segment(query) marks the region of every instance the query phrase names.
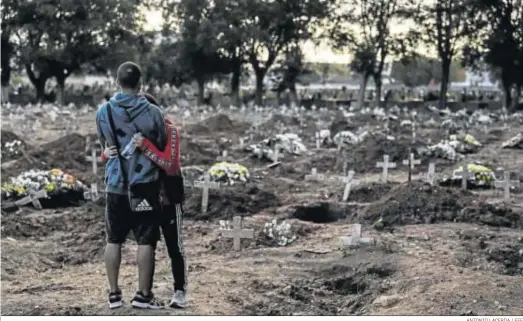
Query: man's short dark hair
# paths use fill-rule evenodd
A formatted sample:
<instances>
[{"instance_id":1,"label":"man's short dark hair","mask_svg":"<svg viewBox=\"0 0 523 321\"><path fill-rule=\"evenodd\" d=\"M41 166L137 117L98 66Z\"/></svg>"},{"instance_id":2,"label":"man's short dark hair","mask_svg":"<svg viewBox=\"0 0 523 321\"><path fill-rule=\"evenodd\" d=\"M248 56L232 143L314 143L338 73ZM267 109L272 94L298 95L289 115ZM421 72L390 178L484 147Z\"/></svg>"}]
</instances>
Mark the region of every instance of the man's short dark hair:
<instances>
[{"instance_id":1,"label":"man's short dark hair","mask_svg":"<svg viewBox=\"0 0 523 321\"><path fill-rule=\"evenodd\" d=\"M136 89L139 87L142 74L140 67L134 62L128 61L120 65L117 72L117 81L119 85L123 88L130 89Z\"/></svg>"}]
</instances>

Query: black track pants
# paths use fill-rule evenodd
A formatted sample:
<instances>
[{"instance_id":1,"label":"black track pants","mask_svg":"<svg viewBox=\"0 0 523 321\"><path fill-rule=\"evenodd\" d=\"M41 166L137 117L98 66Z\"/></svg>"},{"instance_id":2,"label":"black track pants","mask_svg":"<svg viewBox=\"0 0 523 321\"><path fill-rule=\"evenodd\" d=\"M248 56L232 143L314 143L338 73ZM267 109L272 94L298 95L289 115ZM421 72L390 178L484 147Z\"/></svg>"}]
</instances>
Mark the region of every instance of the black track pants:
<instances>
[{"instance_id":1,"label":"black track pants","mask_svg":"<svg viewBox=\"0 0 523 321\"><path fill-rule=\"evenodd\" d=\"M187 269L182 237L183 207L181 203L173 205L164 205L162 215L161 228L171 262L171 268L174 281L174 287L175 291L178 290L186 291L187 287Z\"/></svg>"}]
</instances>

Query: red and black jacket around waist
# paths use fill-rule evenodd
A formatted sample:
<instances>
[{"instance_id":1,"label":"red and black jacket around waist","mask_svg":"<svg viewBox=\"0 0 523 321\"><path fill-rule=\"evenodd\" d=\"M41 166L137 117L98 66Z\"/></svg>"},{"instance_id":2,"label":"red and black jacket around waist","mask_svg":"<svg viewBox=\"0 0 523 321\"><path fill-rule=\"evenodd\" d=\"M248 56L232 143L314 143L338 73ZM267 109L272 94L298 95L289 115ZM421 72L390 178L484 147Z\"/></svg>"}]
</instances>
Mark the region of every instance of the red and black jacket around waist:
<instances>
[{"instance_id":1,"label":"red and black jacket around waist","mask_svg":"<svg viewBox=\"0 0 523 321\"><path fill-rule=\"evenodd\" d=\"M158 165L162 170L161 180L162 182L162 196L166 197L170 204L182 203L184 199L184 189L183 178L181 174L180 153L180 137L178 129L174 127L172 121L165 117L165 125L167 138L167 142L163 151L159 150L151 141L146 138L144 138L141 149L145 156ZM106 159L106 155L102 153L102 159Z\"/></svg>"}]
</instances>

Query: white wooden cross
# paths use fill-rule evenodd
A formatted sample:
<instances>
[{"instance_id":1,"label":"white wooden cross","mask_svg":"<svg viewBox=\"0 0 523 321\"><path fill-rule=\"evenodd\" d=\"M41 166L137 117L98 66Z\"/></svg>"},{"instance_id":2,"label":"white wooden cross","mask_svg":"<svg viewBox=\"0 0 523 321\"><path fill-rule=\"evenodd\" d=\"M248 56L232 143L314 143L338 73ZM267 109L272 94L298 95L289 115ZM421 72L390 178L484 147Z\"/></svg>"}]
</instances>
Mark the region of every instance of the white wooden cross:
<instances>
[{"instance_id":1,"label":"white wooden cross","mask_svg":"<svg viewBox=\"0 0 523 321\"><path fill-rule=\"evenodd\" d=\"M427 174L426 178L427 182L431 185L434 185L434 181L436 177L435 170L435 163L429 163L428 173Z\"/></svg>"},{"instance_id":2,"label":"white wooden cross","mask_svg":"<svg viewBox=\"0 0 523 321\"><path fill-rule=\"evenodd\" d=\"M39 200L41 198L45 198L47 197L47 193L45 189L36 192L30 191L28 196L25 197L15 202L16 205L20 207L21 206L30 203L36 208L40 210L42 209L42 206Z\"/></svg>"},{"instance_id":3,"label":"white wooden cross","mask_svg":"<svg viewBox=\"0 0 523 321\"><path fill-rule=\"evenodd\" d=\"M511 181L510 178L510 174L508 171L504 171L503 178L503 180L495 181L495 187L498 188L503 188L504 190L504 201L508 203L510 200L510 187L513 186L517 187L521 186L519 180L515 180Z\"/></svg>"},{"instance_id":4,"label":"white wooden cross","mask_svg":"<svg viewBox=\"0 0 523 321\"><path fill-rule=\"evenodd\" d=\"M378 162L376 166L379 168L383 168L383 170L381 180L386 183L388 179L388 169L391 168L396 168L396 163L391 162L390 164L389 161L389 155L384 155L383 158L383 162Z\"/></svg>"},{"instance_id":5,"label":"white wooden cross","mask_svg":"<svg viewBox=\"0 0 523 321\"><path fill-rule=\"evenodd\" d=\"M318 132L315 133L316 141L316 149L320 149L320 133Z\"/></svg>"},{"instance_id":6,"label":"white wooden cross","mask_svg":"<svg viewBox=\"0 0 523 321\"><path fill-rule=\"evenodd\" d=\"M305 178L305 180L312 180L321 181L325 180L325 176L322 174L318 174L317 172L317 168L312 168L311 173L310 175L306 175Z\"/></svg>"},{"instance_id":7,"label":"white wooden cross","mask_svg":"<svg viewBox=\"0 0 523 321\"><path fill-rule=\"evenodd\" d=\"M99 198L100 200L100 196L98 192L97 185L98 184L94 183L90 185L90 190L86 192L84 192L84 198L91 201L96 202Z\"/></svg>"},{"instance_id":8,"label":"white wooden cross","mask_svg":"<svg viewBox=\"0 0 523 321\"><path fill-rule=\"evenodd\" d=\"M355 173L352 169L348 174L346 178L344 191L342 200L345 202L347 201L351 190L352 184L356 183L358 181L353 180L353 178Z\"/></svg>"},{"instance_id":9,"label":"white wooden cross","mask_svg":"<svg viewBox=\"0 0 523 321\"><path fill-rule=\"evenodd\" d=\"M341 237L340 239L342 248L351 247L358 247L361 245L366 245L375 244L375 240L371 238L362 238L361 235L361 224L353 224L352 227L352 233L350 237Z\"/></svg>"},{"instance_id":10,"label":"white wooden cross","mask_svg":"<svg viewBox=\"0 0 523 321\"><path fill-rule=\"evenodd\" d=\"M244 138L241 138L239 139L240 149L242 149L244 148Z\"/></svg>"},{"instance_id":11,"label":"white wooden cross","mask_svg":"<svg viewBox=\"0 0 523 321\"><path fill-rule=\"evenodd\" d=\"M467 183L468 179L474 177L475 174L470 172L469 172L467 163L464 163L462 166L462 170L460 171L455 172L455 174L461 176L462 178L462 189L466 190L467 188Z\"/></svg>"},{"instance_id":12,"label":"white wooden cross","mask_svg":"<svg viewBox=\"0 0 523 321\"><path fill-rule=\"evenodd\" d=\"M413 118L412 125L412 143L415 143L416 139L416 122Z\"/></svg>"},{"instance_id":13,"label":"white wooden cross","mask_svg":"<svg viewBox=\"0 0 523 321\"><path fill-rule=\"evenodd\" d=\"M220 187L220 183L216 182L211 182L210 180L210 176L208 172L207 171L204 175L204 180L203 182L195 181L193 185L194 187L203 189L202 196L202 213L206 213L207 212L208 204L209 193L209 189L217 189Z\"/></svg>"},{"instance_id":14,"label":"white wooden cross","mask_svg":"<svg viewBox=\"0 0 523 321\"><path fill-rule=\"evenodd\" d=\"M97 174L97 168L99 161L101 164L102 160L101 156L97 156L97 152L102 152L102 149L99 141L96 142L96 143L92 145L91 150L91 156L86 156L86 160L92 162L92 170L95 175ZM97 145L99 148L98 150L96 147Z\"/></svg>"},{"instance_id":15,"label":"white wooden cross","mask_svg":"<svg viewBox=\"0 0 523 321\"><path fill-rule=\"evenodd\" d=\"M244 238L253 239L254 237L254 229L242 229L242 217L238 216L233 216L233 229L229 230L224 230L221 232L223 237L229 238L233 238L233 248L236 252L241 250L241 238L246 239Z\"/></svg>"}]
</instances>

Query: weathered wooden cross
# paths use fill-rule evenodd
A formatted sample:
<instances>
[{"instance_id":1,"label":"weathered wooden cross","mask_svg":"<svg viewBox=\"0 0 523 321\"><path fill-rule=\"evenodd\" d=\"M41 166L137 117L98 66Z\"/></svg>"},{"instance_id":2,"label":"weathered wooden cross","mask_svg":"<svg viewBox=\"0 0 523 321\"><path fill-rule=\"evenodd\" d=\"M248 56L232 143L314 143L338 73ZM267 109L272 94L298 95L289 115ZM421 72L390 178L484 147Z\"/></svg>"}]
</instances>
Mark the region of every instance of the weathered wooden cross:
<instances>
[{"instance_id":1,"label":"weathered wooden cross","mask_svg":"<svg viewBox=\"0 0 523 321\"><path fill-rule=\"evenodd\" d=\"M317 168L312 168L311 173L310 175L306 175L305 178L305 180L310 180L323 181L325 180L325 176L322 174L318 174L317 172Z\"/></svg>"},{"instance_id":2,"label":"weathered wooden cross","mask_svg":"<svg viewBox=\"0 0 523 321\"><path fill-rule=\"evenodd\" d=\"M504 197L503 197L505 202L510 202L510 190L511 186L519 187L520 185L520 181L518 180L510 180L510 174L508 171L504 171L503 178L503 180L495 181L495 187L498 188L503 188L504 190Z\"/></svg>"},{"instance_id":3,"label":"weathered wooden cross","mask_svg":"<svg viewBox=\"0 0 523 321\"><path fill-rule=\"evenodd\" d=\"M361 245L368 245L375 244L375 240L372 238L362 238L361 235L361 224L353 224L352 227L352 233L350 237L341 237L340 239L342 248L351 247L358 247Z\"/></svg>"},{"instance_id":4,"label":"weathered wooden cross","mask_svg":"<svg viewBox=\"0 0 523 321\"><path fill-rule=\"evenodd\" d=\"M103 150L101 145L99 141L97 141L93 144L91 144L91 156L86 156L86 160L92 162L92 168L93 174L97 175L98 163L102 163L102 159L101 156L97 156L97 154L102 152Z\"/></svg>"},{"instance_id":5,"label":"weathered wooden cross","mask_svg":"<svg viewBox=\"0 0 523 321\"><path fill-rule=\"evenodd\" d=\"M233 216L233 229L229 230L224 230L221 232L223 237L229 238L233 238L233 248L236 252L241 250L241 239L254 239L254 229L242 229L242 217L238 216Z\"/></svg>"},{"instance_id":6,"label":"weathered wooden cross","mask_svg":"<svg viewBox=\"0 0 523 321\"><path fill-rule=\"evenodd\" d=\"M462 189L466 190L467 188L468 183L468 179L474 177L475 175L475 174L470 172L468 167L468 163L464 163L462 166L462 170L460 171L455 172L455 174L461 176L462 178Z\"/></svg>"},{"instance_id":7,"label":"weathered wooden cross","mask_svg":"<svg viewBox=\"0 0 523 321\"><path fill-rule=\"evenodd\" d=\"M198 188L202 188L202 213L206 213L207 212L208 204L209 193L209 189L217 189L220 187L220 183L210 181L210 176L208 172L207 171L204 175L204 180L203 182L195 181L193 185L194 187Z\"/></svg>"},{"instance_id":8,"label":"weathered wooden cross","mask_svg":"<svg viewBox=\"0 0 523 321\"><path fill-rule=\"evenodd\" d=\"M316 149L320 149L320 132L316 132L315 134L316 142Z\"/></svg>"},{"instance_id":9,"label":"weathered wooden cross","mask_svg":"<svg viewBox=\"0 0 523 321\"><path fill-rule=\"evenodd\" d=\"M381 176L381 181L386 183L388 179L388 169L391 168L396 168L396 163L391 162L390 164L389 161L389 155L384 155L383 158L383 162L378 162L376 166L378 167L376 168L383 168L382 177Z\"/></svg>"},{"instance_id":10,"label":"weathered wooden cross","mask_svg":"<svg viewBox=\"0 0 523 321\"><path fill-rule=\"evenodd\" d=\"M408 180L410 183L412 176L412 171L414 170L415 166L415 165L419 165L421 164L421 160L415 158L413 153L409 153L409 158L405 160L403 160L403 165L409 166L408 167Z\"/></svg>"},{"instance_id":11,"label":"weathered wooden cross","mask_svg":"<svg viewBox=\"0 0 523 321\"><path fill-rule=\"evenodd\" d=\"M47 193L45 189L36 192L30 191L28 196L25 197L15 202L16 205L20 207L20 206L25 205L31 203L36 208L40 210L42 209L42 206L39 200L41 198L45 198L47 197Z\"/></svg>"}]
</instances>

